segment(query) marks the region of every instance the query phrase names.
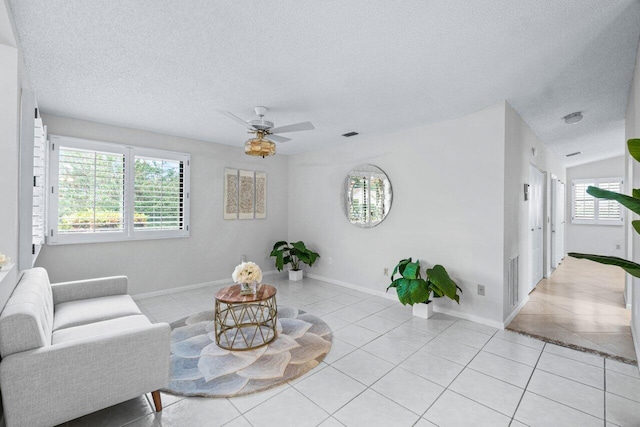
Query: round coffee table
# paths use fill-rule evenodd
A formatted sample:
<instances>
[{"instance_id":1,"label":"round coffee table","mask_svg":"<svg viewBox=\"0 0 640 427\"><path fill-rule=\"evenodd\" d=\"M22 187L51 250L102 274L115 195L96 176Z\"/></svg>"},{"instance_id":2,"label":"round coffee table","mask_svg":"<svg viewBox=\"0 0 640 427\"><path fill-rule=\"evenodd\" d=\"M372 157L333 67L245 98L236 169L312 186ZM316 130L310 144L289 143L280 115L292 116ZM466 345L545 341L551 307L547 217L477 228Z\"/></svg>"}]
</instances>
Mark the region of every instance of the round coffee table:
<instances>
[{"instance_id":1,"label":"round coffee table","mask_svg":"<svg viewBox=\"0 0 640 427\"><path fill-rule=\"evenodd\" d=\"M243 351L259 348L272 342L276 337L277 306L276 301L276 288L270 285L259 284L255 295L241 295L240 285L234 285L218 291L215 296L215 329L216 343L219 347L230 350Z\"/></svg>"}]
</instances>

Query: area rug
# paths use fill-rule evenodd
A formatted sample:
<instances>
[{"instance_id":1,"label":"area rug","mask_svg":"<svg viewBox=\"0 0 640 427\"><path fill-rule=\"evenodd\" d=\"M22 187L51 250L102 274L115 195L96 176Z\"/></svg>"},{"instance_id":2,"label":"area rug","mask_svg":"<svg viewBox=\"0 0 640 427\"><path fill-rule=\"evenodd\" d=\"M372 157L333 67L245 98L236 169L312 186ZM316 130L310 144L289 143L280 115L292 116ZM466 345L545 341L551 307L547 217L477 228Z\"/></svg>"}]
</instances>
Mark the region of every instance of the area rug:
<instances>
[{"instance_id":1,"label":"area rug","mask_svg":"<svg viewBox=\"0 0 640 427\"><path fill-rule=\"evenodd\" d=\"M277 338L267 346L247 351L230 351L218 347L215 340L214 317L213 310L204 311L172 323L171 344L170 375L169 383L163 391L184 396L225 397L241 396L266 390L299 377L319 365L331 348L332 334L328 325L318 317L292 307L278 307Z\"/></svg>"}]
</instances>

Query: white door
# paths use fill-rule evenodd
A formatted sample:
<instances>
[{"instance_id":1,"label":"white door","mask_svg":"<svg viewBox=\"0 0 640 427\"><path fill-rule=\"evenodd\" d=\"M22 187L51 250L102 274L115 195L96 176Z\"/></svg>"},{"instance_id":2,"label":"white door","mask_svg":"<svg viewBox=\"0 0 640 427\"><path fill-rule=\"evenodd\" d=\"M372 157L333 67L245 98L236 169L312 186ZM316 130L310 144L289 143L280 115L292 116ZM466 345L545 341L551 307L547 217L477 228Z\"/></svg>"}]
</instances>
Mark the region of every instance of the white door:
<instances>
[{"instance_id":1,"label":"white door","mask_svg":"<svg viewBox=\"0 0 640 427\"><path fill-rule=\"evenodd\" d=\"M533 290L538 283L543 277L543 194L544 174L532 165L530 168L530 193L529 222L531 234L531 239L532 277L530 291Z\"/></svg>"},{"instance_id":2,"label":"white door","mask_svg":"<svg viewBox=\"0 0 640 427\"><path fill-rule=\"evenodd\" d=\"M565 248L564 244L565 240L565 208L566 204L565 195L565 183L558 181L558 185L557 208L558 206L557 213L558 213L557 220L557 224L556 233L557 237L556 258L557 264L561 263L564 257L565 253Z\"/></svg>"},{"instance_id":3,"label":"white door","mask_svg":"<svg viewBox=\"0 0 640 427\"><path fill-rule=\"evenodd\" d=\"M564 183L554 177L552 180L551 193L551 263L553 268L556 268L561 263L564 256L564 236L565 214L565 206Z\"/></svg>"},{"instance_id":4,"label":"white door","mask_svg":"<svg viewBox=\"0 0 640 427\"><path fill-rule=\"evenodd\" d=\"M558 264L557 258L558 248L558 235L557 231L558 225L558 197L559 181L552 174L551 185L550 213L551 239L551 266L554 270Z\"/></svg>"}]
</instances>

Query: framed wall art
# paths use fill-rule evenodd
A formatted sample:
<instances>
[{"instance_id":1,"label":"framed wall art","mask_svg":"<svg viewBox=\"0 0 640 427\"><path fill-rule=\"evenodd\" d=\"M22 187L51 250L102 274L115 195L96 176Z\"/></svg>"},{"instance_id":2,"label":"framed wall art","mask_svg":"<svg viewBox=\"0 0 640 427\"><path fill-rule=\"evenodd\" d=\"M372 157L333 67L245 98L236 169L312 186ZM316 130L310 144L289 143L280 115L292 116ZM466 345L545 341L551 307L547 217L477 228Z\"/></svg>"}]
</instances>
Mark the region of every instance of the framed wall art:
<instances>
[{"instance_id":1,"label":"framed wall art","mask_svg":"<svg viewBox=\"0 0 640 427\"><path fill-rule=\"evenodd\" d=\"M265 219L266 217L267 189L267 174L264 172L255 172L255 219Z\"/></svg>"},{"instance_id":2,"label":"framed wall art","mask_svg":"<svg viewBox=\"0 0 640 427\"><path fill-rule=\"evenodd\" d=\"M267 173L236 169L232 168L224 168L224 198L223 207L224 211L223 215L225 220L243 219L265 219L267 212Z\"/></svg>"},{"instance_id":3,"label":"framed wall art","mask_svg":"<svg viewBox=\"0 0 640 427\"><path fill-rule=\"evenodd\" d=\"M236 169L225 168L224 173L224 219L238 219L238 211L239 205L238 201L239 193L239 183L238 170Z\"/></svg>"},{"instance_id":4,"label":"framed wall art","mask_svg":"<svg viewBox=\"0 0 640 427\"><path fill-rule=\"evenodd\" d=\"M238 219L254 219L255 203L255 180L254 171L239 170L239 202Z\"/></svg>"}]
</instances>

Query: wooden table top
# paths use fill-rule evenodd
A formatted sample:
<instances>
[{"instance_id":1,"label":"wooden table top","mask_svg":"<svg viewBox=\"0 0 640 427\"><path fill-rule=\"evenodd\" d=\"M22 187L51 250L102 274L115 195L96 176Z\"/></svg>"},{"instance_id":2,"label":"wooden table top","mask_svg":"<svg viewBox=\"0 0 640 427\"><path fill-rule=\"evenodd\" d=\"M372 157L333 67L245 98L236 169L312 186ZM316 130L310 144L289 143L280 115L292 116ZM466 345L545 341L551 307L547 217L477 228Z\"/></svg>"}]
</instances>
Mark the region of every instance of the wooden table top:
<instances>
[{"instance_id":1,"label":"wooden table top","mask_svg":"<svg viewBox=\"0 0 640 427\"><path fill-rule=\"evenodd\" d=\"M255 295L241 295L241 289L240 285L235 285L222 289L215 294L215 298L219 301L226 303L243 303L263 301L275 296L277 291L275 287L265 284L259 284Z\"/></svg>"}]
</instances>

